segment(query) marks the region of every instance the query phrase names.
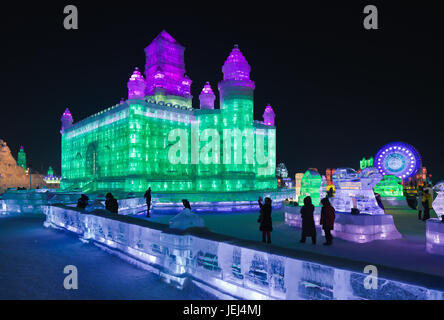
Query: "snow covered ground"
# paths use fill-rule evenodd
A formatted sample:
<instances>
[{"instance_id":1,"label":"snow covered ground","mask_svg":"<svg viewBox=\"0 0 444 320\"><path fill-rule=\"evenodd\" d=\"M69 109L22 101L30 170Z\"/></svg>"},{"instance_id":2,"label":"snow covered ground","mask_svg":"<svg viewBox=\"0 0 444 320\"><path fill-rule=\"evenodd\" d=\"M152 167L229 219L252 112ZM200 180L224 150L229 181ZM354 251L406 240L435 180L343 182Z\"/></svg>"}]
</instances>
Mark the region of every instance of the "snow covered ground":
<instances>
[{"instance_id":1,"label":"snow covered ground","mask_svg":"<svg viewBox=\"0 0 444 320\"><path fill-rule=\"evenodd\" d=\"M123 261L119 258L101 250L93 244L82 243L77 236L70 233L43 227L44 216L0 217L0 299L148 299L152 300L159 299L165 300L186 299L215 299L217 298L192 284L185 286L183 290L176 289L162 281L155 275ZM78 270L78 290L66 290L63 286L63 282L66 275L62 271L66 265L75 265Z\"/></svg>"}]
</instances>

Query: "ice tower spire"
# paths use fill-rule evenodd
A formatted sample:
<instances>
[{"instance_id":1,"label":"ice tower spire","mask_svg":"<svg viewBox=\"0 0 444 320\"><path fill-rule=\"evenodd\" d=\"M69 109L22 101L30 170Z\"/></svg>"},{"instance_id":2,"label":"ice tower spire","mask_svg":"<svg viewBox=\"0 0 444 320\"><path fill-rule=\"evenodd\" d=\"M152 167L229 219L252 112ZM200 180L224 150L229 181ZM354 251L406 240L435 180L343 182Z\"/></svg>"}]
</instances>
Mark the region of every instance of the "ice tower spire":
<instances>
[{"instance_id":1,"label":"ice tower spire","mask_svg":"<svg viewBox=\"0 0 444 320\"><path fill-rule=\"evenodd\" d=\"M136 67L134 71L127 84L128 90L128 99L143 99L145 95L145 80L144 78L137 67Z\"/></svg>"},{"instance_id":2,"label":"ice tower spire","mask_svg":"<svg viewBox=\"0 0 444 320\"><path fill-rule=\"evenodd\" d=\"M216 97L208 81L206 83L200 95L199 96L200 104L200 108L203 109L214 109L214 102Z\"/></svg>"},{"instance_id":3,"label":"ice tower spire","mask_svg":"<svg viewBox=\"0 0 444 320\"><path fill-rule=\"evenodd\" d=\"M264 112L263 115L264 124L270 126L274 126L275 122L275 113L270 104L269 103L266 107Z\"/></svg>"},{"instance_id":4,"label":"ice tower spire","mask_svg":"<svg viewBox=\"0 0 444 320\"><path fill-rule=\"evenodd\" d=\"M66 108L61 118L62 126L60 132L62 135L64 132L64 130L72 126L73 120L73 118L68 108Z\"/></svg>"},{"instance_id":5,"label":"ice tower spire","mask_svg":"<svg viewBox=\"0 0 444 320\"><path fill-rule=\"evenodd\" d=\"M191 108L191 100L192 98L190 88L192 81L186 75L184 59L184 54L185 48L178 43L173 37L164 30L152 41L152 43L145 48L146 58L145 70L146 86L145 92L147 96L153 96L160 91L163 95L176 97L172 103L180 103L189 105Z\"/></svg>"},{"instance_id":6,"label":"ice tower spire","mask_svg":"<svg viewBox=\"0 0 444 320\"><path fill-rule=\"evenodd\" d=\"M218 86L220 94L220 108L228 112L232 113L233 121L235 126L251 125L253 122L253 95L255 86L254 82L250 80L249 75L251 68L244 56L236 44L222 66L223 77L223 81L220 82Z\"/></svg>"},{"instance_id":7,"label":"ice tower spire","mask_svg":"<svg viewBox=\"0 0 444 320\"><path fill-rule=\"evenodd\" d=\"M237 43L232 50L230 54L223 65L222 69L224 76L224 80L250 80L249 75L251 68L247 61L238 47Z\"/></svg>"},{"instance_id":8,"label":"ice tower spire","mask_svg":"<svg viewBox=\"0 0 444 320\"><path fill-rule=\"evenodd\" d=\"M26 159L26 155L24 151L23 147L22 145L18 153L17 160L17 165L24 168L26 171L27 166Z\"/></svg>"}]
</instances>

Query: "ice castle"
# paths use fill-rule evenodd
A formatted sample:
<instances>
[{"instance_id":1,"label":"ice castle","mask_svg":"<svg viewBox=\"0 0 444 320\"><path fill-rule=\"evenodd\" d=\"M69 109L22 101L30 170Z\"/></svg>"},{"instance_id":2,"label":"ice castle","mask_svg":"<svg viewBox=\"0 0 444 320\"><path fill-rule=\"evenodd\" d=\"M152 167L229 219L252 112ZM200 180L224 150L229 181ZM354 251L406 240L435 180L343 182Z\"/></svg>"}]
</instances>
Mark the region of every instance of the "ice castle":
<instances>
[{"instance_id":1,"label":"ice castle","mask_svg":"<svg viewBox=\"0 0 444 320\"><path fill-rule=\"evenodd\" d=\"M220 108L216 109L214 104L216 97L209 83L205 84L199 97L200 107L193 106L190 88L192 81L185 73L184 54L185 48L164 30L145 48L146 58L145 70L143 74L136 68L127 83L128 99L116 105L75 123L68 108L61 117L62 153L62 189L80 188L89 192L110 191L138 192L146 190L149 186L158 192L239 192L277 189L275 155L275 139L274 112L270 106L266 106L262 121L254 121L253 116L255 83L250 78L250 66L239 48L235 45L222 67L223 79L218 85Z\"/></svg>"}]
</instances>

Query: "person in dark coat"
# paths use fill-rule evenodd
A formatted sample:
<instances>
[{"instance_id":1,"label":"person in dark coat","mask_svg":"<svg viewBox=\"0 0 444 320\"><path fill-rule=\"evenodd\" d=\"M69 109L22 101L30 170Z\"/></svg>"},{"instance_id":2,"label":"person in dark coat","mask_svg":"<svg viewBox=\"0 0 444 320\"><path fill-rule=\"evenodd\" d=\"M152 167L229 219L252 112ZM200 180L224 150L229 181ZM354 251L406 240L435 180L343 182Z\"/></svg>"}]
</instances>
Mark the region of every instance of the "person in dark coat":
<instances>
[{"instance_id":1,"label":"person in dark coat","mask_svg":"<svg viewBox=\"0 0 444 320\"><path fill-rule=\"evenodd\" d=\"M312 203L312 200L310 196L308 196L304 198L304 204L300 211L301 212L302 222L302 236L300 241L301 243L305 243L306 239L306 237L311 237L312 239L312 244L316 244L316 231L314 219L314 216L313 216L315 208Z\"/></svg>"},{"instance_id":2,"label":"person in dark coat","mask_svg":"<svg viewBox=\"0 0 444 320\"><path fill-rule=\"evenodd\" d=\"M335 214L335 210L331 204L328 198L323 198L321 201L322 206L321 213L320 223L325 233L326 243L325 241L324 245L331 245L332 243L333 238L331 234L332 229L333 230L334 226Z\"/></svg>"},{"instance_id":3,"label":"person in dark coat","mask_svg":"<svg viewBox=\"0 0 444 320\"><path fill-rule=\"evenodd\" d=\"M146 199L147 209L147 213L146 217L150 217L150 213L148 212L150 212L151 200L151 190L150 186L146 192L145 191L144 198Z\"/></svg>"},{"instance_id":4,"label":"person in dark coat","mask_svg":"<svg viewBox=\"0 0 444 320\"><path fill-rule=\"evenodd\" d=\"M118 203L111 193L107 193L106 195L105 208L112 213L117 214L118 212Z\"/></svg>"},{"instance_id":5,"label":"person in dark coat","mask_svg":"<svg viewBox=\"0 0 444 320\"><path fill-rule=\"evenodd\" d=\"M375 198L379 207L385 211L384 204L383 206L382 199L379 193L375 193L374 192Z\"/></svg>"},{"instance_id":6,"label":"person in dark coat","mask_svg":"<svg viewBox=\"0 0 444 320\"><path fill-rule=\"evenodd\" d=\"M262 200L259 196L258 204L259 202L260 212L260 216L258 220L260 224L259 230L262 231L262 242L272 243L271 242L271 236L270 232L272 231L272 220L271 216L272 212L272 200L268 197L265 198L265 200L264 204L262 204Z\"/></svg>"},{"instance_id":7,"label":"person in dark coat","mask_svg":"<svg viewBox=\"0 0 444 320\"><path fill-rule=\"evenodd\" d=\"M88 196L84 195L86 194L81 194L81 196L78 200L77 204L77 208L85 209L88 204L88 200L89 200Z\"/></svg>"},{"instance_id":8,"label":"person in dark coat","mask_svg":"<svg viewBox=\"0 0 444 320\"><path fill-rule=\"evenodd\" d=\"M423 221L425 221L429 219L430 217L430 210L432 207L433 200L433 196L431 193L429 188L425 189L424 188L423 198L423 202L422 202L424 210Z\"/></svg>"}]
</instances>

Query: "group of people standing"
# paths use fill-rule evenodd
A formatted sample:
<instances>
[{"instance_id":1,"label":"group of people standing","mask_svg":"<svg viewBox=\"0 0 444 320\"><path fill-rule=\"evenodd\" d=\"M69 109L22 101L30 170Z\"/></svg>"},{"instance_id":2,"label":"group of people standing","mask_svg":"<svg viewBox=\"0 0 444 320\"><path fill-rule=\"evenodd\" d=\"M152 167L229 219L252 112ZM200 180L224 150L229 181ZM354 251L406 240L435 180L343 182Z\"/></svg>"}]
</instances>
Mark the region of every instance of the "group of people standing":
<instances>
[{"instance_id":1,"label":"group of people standing","mask_svg":"<svg viewBox=\"0 0 444 320\"><path fill-rule=\"evenodd\" d=\"M118 214L118 203L117 201L111 193L107 193L106 196L105 205L105 209L111 213L114 214ZM82 194L80 198L78 199L77 204L77 208L84 209L88 206L89 202L89 198L86 194Z\"/></svg>"},{"instance_id":2,"label":"group of people standing","mask_svg":"<svg viewBox=\"0 0 444 320\"><path fill-rule=\"evenodd\" d=\"M313 204L310 196L304 197L304 204L301 209L302 225L302 236L300 242L305 243L307 237L312 237L312 244L316 244L316 228L314 220L314 212L315 208ZM272 210L272 200L267 196L263 204L260 196L258 202L260 209L260 215L257 222L260 223L259 229L262 233L262 242L271 243L272 220L271 216ZM324 230L326 242L323 245L332 245L333 237L331 233L334 227L335 211L328 198L328 197L321 199L322 206L321 211L320 224Z\"/></svg>"},{"instance_id":3,"label":"group of people standing","mask_svg":"<svg viewBox=\"0 0 444 320\"><path fill-rule=\"evenodd\" d=\"M430 218L430 209L432 208L433 198L433 190L430 184L426 183L424 187L418 189L417 197L417 201L418 217L419 220L425 221ZM423 211L425 213L422 215Z\"/></svg>"},{"instance_id":4,"label":"group of people standing","mask_svg":"<svg viewBox=\"0 0 444 320\"><path fill-rule=\"evenodd\" d=\"M316 244L316 228L314 218L314 212L315 208L309 195L303 199L304 204L301 209L302 227L302 234L300 242L305 243L307 237L312 237L312 244ZM335 214L335 210L329 201L328 197L321 199L322 206L321 211L320 224L324 230L326 242L325 241L324 245L332 245L333 237L331 233L334 227Z\"/></svg>"}]
</instances>

